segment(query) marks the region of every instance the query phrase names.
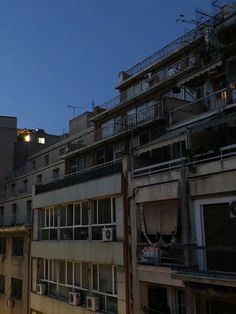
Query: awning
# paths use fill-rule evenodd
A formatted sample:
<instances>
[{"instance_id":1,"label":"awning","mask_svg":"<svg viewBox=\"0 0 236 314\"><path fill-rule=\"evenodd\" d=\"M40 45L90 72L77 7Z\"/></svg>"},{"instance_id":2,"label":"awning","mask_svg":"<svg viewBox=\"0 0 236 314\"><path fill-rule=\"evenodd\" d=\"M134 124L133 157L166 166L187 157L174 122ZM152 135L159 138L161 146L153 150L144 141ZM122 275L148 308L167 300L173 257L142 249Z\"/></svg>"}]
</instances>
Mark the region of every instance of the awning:
<instances>
[{"instance_id":1,"label":"awning","mask_svg":"<svg viewBox=\"0 0 236 314\"><path fill-rule=\"evenodd\" d=\"M206 67L201 70L197 71L190 76L189 76L186 78L182 80L178 83L178 87L179 87L192 80L193 79L194 79L201 76L202 75L209 72L211 70L213 70L218 67L222 65L222 61L221 60L216 63L210 65Z\"/></svg>"},{"instance_id":2,"label":"awning","mask_svg":"<svg viewBox=\"0 0 236 314\"><path fill-rule=\"evenodd\" d=\"M170 234L177 231L178 215L178 203L175 199L171 201L157 202L148 202L142 204L143 208L143 212L146 226L146 230L147 234L151 234L155 235L158 233L164 235Z\"/></svg>"},{"instance_id":3,"label":"awning","mask_svg":"<svg viewBox=\"0 0 236 314\"><path fill-rule=\"evenodd\" d=\"M171 144L186 140L186 129L184 128L185 129L180 129L169 132L159 138L152 141L147 144L136 150L136 154L139 155L148 151L150 151L164 146L171 145Z\"/></svg>"}]
</instances>

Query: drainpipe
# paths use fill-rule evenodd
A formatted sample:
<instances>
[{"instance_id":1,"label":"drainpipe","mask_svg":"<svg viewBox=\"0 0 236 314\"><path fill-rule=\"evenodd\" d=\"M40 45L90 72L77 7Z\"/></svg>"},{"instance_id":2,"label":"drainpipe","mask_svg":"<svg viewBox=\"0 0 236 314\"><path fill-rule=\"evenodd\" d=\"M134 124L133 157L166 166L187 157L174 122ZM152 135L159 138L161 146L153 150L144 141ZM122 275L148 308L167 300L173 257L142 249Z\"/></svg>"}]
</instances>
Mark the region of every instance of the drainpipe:
<instances>
[{"instance_id":1,"label":"drainpipe","mask_svg":"<svg viewBox=\"0 0 236 314\"><path fill-rule=\"evenodd\" d=\"M123 203L123 210L124 232L124 244L123 248L124 256L125 278L125 285L126 307L126 314L130 314L131 313L130 292L130 267L129 258L130 260L129 251L129 217L128 210L129 212L128 196L128 192L127 171L127 163L128 159L126 156L123 161L123 170L122 181Z\"/></svg>"}]
</instances>

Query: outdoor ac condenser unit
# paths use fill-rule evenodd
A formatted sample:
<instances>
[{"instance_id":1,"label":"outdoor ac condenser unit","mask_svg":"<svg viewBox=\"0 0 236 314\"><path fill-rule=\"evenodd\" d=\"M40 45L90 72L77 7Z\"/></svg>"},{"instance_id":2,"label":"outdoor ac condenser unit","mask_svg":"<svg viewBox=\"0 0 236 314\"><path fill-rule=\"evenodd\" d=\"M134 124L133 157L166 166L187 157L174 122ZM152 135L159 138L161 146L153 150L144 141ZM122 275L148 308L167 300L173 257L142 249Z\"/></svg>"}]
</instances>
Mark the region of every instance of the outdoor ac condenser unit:
<instances>
[{"instance_id":1,"label":"outdoor ac condenser unit","mask_svg":"<svg viewBox=\"0 0 236 314\"><path fill-rule=\"evenodd\" d=\"M76 292L69 292L69 304L73 305L78 306L81 304L81 294Z\"/></svg>"},{"instance_id":2,"label":"outdoor ac condenser unit","mask_svg":"<svg viewBox=\"0 0 236 314\"><path fill-rule=\"evenodd\" d=\"M45 295L46 293L46 285L43 283L38 283L36 289L37 294L41 295Z\"/></svg>"},{"instance_id":3,"label":"outdoor ac condenser unit","mask_svg":"<svg viewBox=\"0 0 236 314\"><path fill-rule=\"evenodd\" d=\"M109 228L111 227L107 228L103 228L102 231L102 240L105 241L113 241L114 239L113 232L113 228Z\"/></svg>"},{"instance_id":4,"label":"outdoor ac condenser unit","mask_svg":"<svg viewBox=\"0 0 236 314\"><path fill-rule=\"evenodd\" d=\"M91 310L91 311L95 312L99 310L100 306L99 298L97 297L93 297L87 296L87 309Z\"/></svg>"}]
</instances>

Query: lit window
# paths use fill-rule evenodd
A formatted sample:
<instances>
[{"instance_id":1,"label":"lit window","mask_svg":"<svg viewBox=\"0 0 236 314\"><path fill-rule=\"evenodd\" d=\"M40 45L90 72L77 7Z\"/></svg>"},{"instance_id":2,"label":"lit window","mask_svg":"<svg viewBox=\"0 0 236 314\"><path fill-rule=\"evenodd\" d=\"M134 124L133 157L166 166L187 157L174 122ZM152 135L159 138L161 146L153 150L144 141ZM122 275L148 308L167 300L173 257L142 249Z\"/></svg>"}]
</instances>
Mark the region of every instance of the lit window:
<instances>
[{"instance_id":1,"label":"lit window","mask_svg":"<svg viewBox=\"0 0 236 314\"><path fill-rule=\"evenodd\" d=\"M45 144L45 138L43 137L39 137L37 140L39 144Z\"/></svg>"},{"instance_id":2,"label":"lit window","mask_svg":"<svg viewBox=\"0 0 236 314\"><path fill-rule=\"evenodd\" d=\"M30 134L25 134L24 137L24 141L26 142L30 142L31 139Z\"/></svg>"}]
</instances>

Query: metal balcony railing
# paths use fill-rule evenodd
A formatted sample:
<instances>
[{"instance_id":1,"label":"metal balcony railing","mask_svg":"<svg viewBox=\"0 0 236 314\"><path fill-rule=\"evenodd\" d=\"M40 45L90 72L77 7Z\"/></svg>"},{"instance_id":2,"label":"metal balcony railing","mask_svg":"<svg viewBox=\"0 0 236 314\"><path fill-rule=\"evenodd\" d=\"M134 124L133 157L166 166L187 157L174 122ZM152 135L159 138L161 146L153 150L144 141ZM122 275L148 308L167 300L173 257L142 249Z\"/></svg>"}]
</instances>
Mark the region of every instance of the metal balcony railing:
<instances>
[{"instance_id":1,"label":"metal balcony railing","mask_svg":"<svg viewBox=\"0 0 236 314\"><path fill-rule=\"evenodd\" d=\"M138 264L157 266L184 267L182 266L188 267L187 269L193 269L198 272L203 272L211 274L211 272L225 272L236 273L236 267L235 263L236 253L236 247L234 246L224 245L200 246L196 244L173 244L166 247L160 245L156 246L155 245L151 246L146 243L137 243L137 260Z\"/></svg>"},{"instance_id":2,"label":"metal balcony railing","mask_svg":"<svg viewBox=\"0 0 236 314\"><path fill-rule=\"evenodd\" d=\"M108 126L103 127L96 130L95 131L95 139L97 140L101 140L110 138L114 136L128 131L138 127L143 126L157 119L165 118L164 117L164 112L162 104L156 102L151 106L147 108L137 112L134 114L125 116L118 121L113 123Z\"/></svg>"},{"instance_id":3,"label":"metal balcony railing","mask_svg":"<svg viewBox=\"0 0 236 314\"><path fill-rule=\"evenodd\" d=\"M157 266L180 265L184 265L184 251L185 247L183 245L179 244L174 244L167 247L161 246L160 245L156 246L151 246L146 243L138 243L137 248L137 262L140 264L150 265Z\"/></svg>"},{"instance_id":4,"label":"metal balcony railing","mask_svg":"<svg viewBox=\"0 0 236 314\"><path fill-rule=\"evenodd\" d=\"M88 168L68 174L62 177L60 177L56 180L45 182L41 184L36 184L35 189L35 193L37 194L57 189L65 187L95 179L113 174L118 173L122 171L122 163L121 159L117 159L105 163Z\"/></svg>"},{"instance_id":5,"label":"metal balcony railing","mask_svg":"<svg viewBox=\"0 0 236 314\"><path fill-rule=\"evenodd\" d=\"M200 58L196 58L192 53L186 57L166 66L164 66L156 73L149 79L145 80L146 84L141 84L137 87L127 90L115 97L99 106L104 109L111 109L145 93L153 88L159 86L167 81L182 75L188 73L201 70L208 65L217 61L221 59L221 55L215 51L211 53L207 51L206 56Z\"/></svg>"},{"instance_id":6,"label":"metal balcony railing","mask_svg":"<svg viewBox=\"0 0 236 314\"><path fill-rule=\"evenodd\" d=\"M30 226L32 223L32 210L20 210L20 209L16 212L18 213L3 214L0 218L0 228L9 227L26 226Z\"/></svg>"},{"instance_id":7,"label":"metal balcony railing","mask_svg":"<svg viewBox=\"0 0 236 314\"><path fill-rule=\"evenodd\" d=\"M188 166L196 166L204 163L231 158L236 156L236 144L235 144L227 146L223 147L222 147L217 151L209 151L203 154L193 154L192 158L186 157L184 157L156 164L151 165L146 167L138 168L133 170L133 177L140 177L145 175L145 176L168 171L172 171L178 169L180 169L183 165Z\"/></svg>"},{"instance_id":8,"label":"metal balcony railing","mask_svg":"<svg viewBox=\"0 0 236 314\"><path fill-rule=\"evenodd\" d=\"M132 67L126 71L124 71L128 74L128 78L140 72L154 64L162 61L166 59L173 54L184 48L195 41L202 37L204 37L207 33L208 28L211 27L215 26L222 19L220 15L216 15L198 26L194 29L182 36L177 39L168 45L164 47L147 58Z\"/></svg>"}]
</instances>

